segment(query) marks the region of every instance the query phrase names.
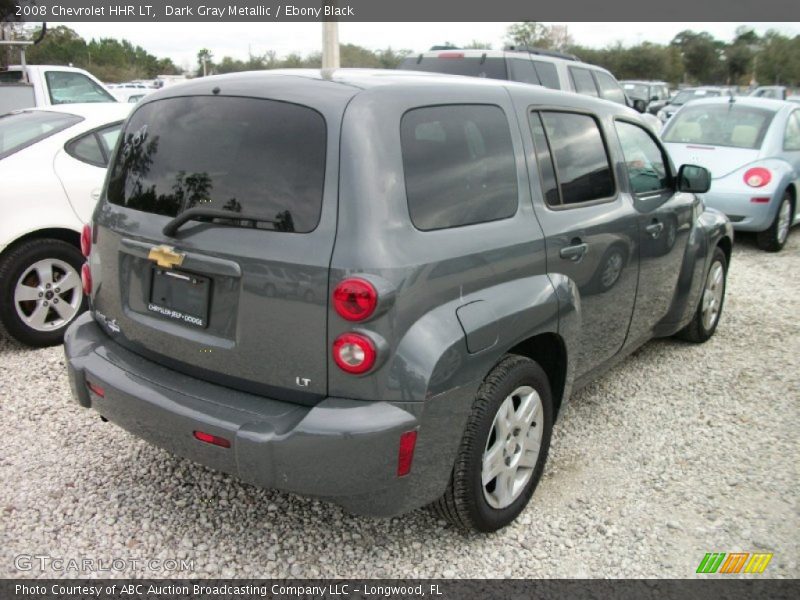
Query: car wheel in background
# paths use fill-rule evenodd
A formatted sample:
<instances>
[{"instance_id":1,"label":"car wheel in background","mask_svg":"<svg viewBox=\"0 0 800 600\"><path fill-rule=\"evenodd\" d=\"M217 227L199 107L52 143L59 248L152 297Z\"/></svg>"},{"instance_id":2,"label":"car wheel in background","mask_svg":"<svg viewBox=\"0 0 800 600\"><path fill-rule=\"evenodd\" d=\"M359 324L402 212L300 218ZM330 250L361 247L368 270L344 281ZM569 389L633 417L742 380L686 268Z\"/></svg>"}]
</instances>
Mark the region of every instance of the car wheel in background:
<instances>
[{"instance_id":1,"label":"car wheel in background","mask_svg":"<svg viewBox=\"0 0 800 600\"><path fill-rule=\"evenodd\" d=\"M73 320L86 309L87 304L82 291L80 272L84 259L78 248L62 240L50 239L37 239L24 242L10 249L0 262L0 319L6 331L17 340L30 346L43 347L62 343L64 331Z\"/></svg>"},{"instance_id":2,"label":"car wheel in background","mask_svg":"<svg viewBox=\"0 0 800 600\"><path fill-rule=\"evenodd\" d=\"M469 417L448 486L443 496L431 505L434 512L458 527L471 531L492 532L510 524L525 508L541 476L548 453L553 424L553 406L548 377L537 363L522 356L507 355L489 374L479 389Z\"/></svg>"},{"instance_id":3,"label":"car wheel in background","mask_svg":"<svg viewBox=\"0 0 800 600\"><path fill-rule=\"evenodd\" d=\"M775 218L768 229L757 234L757 241L760 248L767 251L774 252L780 251L784 246L788 237L791 226L792 218L791 194L787 189L784 193Z\"/></svg>"},{"instance_id":4,"label":"car wheel in background","mask_svg":"<svg viewBox=\"0 0 800 600\"><path fill-rule=\"evenodd\" d=\"M716 246L712 259L711 264L706 276L698 307L692 320L685 328L678 332L677 337L691 342L700 343L707 341L715 332L721 316L725 297L727 270L727 260L725 254L720 248Z\"/></svg>"}]
</instances>

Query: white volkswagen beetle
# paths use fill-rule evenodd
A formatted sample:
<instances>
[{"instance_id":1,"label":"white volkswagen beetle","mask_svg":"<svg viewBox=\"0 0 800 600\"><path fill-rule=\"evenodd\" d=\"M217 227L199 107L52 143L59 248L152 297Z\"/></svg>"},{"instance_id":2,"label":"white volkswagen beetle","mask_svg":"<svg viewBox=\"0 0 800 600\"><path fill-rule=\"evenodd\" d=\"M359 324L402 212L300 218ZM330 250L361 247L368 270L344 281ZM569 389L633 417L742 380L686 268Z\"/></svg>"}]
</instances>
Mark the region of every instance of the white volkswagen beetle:
<instances>
[{"instance_id":1,"label":"white volkswagen beetle","mask_svg":"<svg viewBox=\"0 0 800 600\"><path fill-rule=\"evenodd\" d=\"M66 326L85 308L81 286L80 270L84 259L80 250L80 237L84 222L88 222L102 186L110 155L114 148L122 123L132 108L132 104L75 104L17 111L0 116L0 264L0 319L6 331L19 341L34 346L60 344Z\"/></svg>"}]
</instances>

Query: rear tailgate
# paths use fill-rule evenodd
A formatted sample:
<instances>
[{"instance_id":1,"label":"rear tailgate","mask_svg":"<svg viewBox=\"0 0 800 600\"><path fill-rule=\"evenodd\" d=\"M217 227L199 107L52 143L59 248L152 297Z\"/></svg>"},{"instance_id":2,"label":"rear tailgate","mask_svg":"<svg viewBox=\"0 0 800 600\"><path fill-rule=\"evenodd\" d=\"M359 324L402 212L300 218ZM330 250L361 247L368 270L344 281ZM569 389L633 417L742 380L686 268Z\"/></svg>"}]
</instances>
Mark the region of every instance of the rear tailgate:
<instances>
[{"instance_id":1,"label":"rear tailgate","mask_svg":"<svg viewBox=\"0 0 800 600\"><path fill-rule=\"evenodd\" d=\"M339 127L343 102L327 102L316 108L291 102L210 94L179 97L168 94L137 109L125 127L95 219L95 245L91 258L96 316L118 343L170 367L207 380L279 399L311 404L327 393L327 351L326 344L328 271L335 233ZM203 208L230 213L231 218L202 218L187 221L172 235L164 234L164 226L183 211Z\"/></svg>"}]
</instances>

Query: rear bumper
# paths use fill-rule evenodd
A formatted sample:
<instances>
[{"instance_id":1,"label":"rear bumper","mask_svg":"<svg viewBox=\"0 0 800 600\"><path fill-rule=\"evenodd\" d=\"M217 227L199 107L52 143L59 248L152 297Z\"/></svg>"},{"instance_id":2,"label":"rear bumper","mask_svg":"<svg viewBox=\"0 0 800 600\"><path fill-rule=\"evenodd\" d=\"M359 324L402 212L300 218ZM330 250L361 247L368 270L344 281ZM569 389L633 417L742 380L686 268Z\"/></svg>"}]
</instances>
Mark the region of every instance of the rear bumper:
<instances>
[{"instance_id":1,"label":"rear bumper","mask_svg":"<svg viewBox=\"0 0 800 600\"><path fill-rule=\"evenodd\" d=\"M712 187L711 191L703 195L703 200L706 205L726 214L735 230L742 231L758 232L768 229L776 214L778 201L773 194L759 194L757 190L738 192L715 192ZM769 203L754 203L751 199L755 197L770 197Z\"/></svg>"},{"instance_id":2,"label":"rear bumper","mask_svg":"<svg viewBox=\"0 0 800 600\"><path fill-rule=\"evenodd\" d=\"M374 515L398 514L430 502L445 489L460 432L451 428L446 449L432 425L422 426L421 418L425 403L370 402L328 397L314 407L301 406L233 390L178 373L130 352L111 340L89 314L85 313L69 329L65 337L65 353L73 395L82 406L96 410L102 416L135 435L172 452L257 485L328 498L352 512ZM400 434L417 428L418 437L411 474L404 477L396 477ZM197 430L229 440L229 449L198 441L193 434ZM103 397L88 390L87 381L103 389Z\"/></svg>"}]
</instances>

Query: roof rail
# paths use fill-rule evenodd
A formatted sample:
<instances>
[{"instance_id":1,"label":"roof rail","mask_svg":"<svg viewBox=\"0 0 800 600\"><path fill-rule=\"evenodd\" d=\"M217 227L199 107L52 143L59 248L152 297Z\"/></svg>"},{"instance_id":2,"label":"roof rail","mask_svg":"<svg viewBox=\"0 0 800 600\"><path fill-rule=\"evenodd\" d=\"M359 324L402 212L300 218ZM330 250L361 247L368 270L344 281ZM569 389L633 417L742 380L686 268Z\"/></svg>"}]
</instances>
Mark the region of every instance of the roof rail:
<instances>
[{"instance_id":1,"label":"roof rail","mask_svg":"<svg viewBox=\"0 0 800 600\"><path fill-rule=\"evenodd\" d=\"M580 59L576 56L572 54L548 49L527 46L525 45L506 45L504 48L505 51L510 51L527 52L531 54L554 57L574 61L580 62Z\"/></svg>"}]
</instances>

